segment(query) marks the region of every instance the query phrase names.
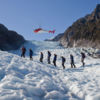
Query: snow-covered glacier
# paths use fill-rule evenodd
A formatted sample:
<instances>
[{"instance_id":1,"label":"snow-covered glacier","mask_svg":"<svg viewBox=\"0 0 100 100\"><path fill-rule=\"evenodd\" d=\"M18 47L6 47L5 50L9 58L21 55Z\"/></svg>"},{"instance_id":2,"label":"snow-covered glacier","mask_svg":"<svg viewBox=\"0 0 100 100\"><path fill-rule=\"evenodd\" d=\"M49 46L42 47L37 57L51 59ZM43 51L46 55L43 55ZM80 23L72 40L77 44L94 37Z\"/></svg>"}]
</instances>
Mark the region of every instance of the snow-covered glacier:
<instances>
[{"instance_id":1,"label":"snow-covered glacier","mask_svg":"<svg viewBox=\"0 0 100 100\"><path fill-rule=\"evenodd\" d=\"M85 67L82 67L81 60L81 56L80 52L82 51L82 48L62 48L59 44L58 42L46 42L48 41L40 42L34 41L30 41L23 45L27 48L26 56L27 57L23 58L20 57L21 52L20 48L19 50L6 52L7 51L0 51L0 100L100 100L100 59L96 59L92 58L87 55L86 56L85 63L86 63ZM53 63L49 64L47 62L47 50L51 51L52 57L51 55L51 60L52 62L55 52L58 56L57 57L57 67L54 66ZM77 68L70 68L70 59L69 55L71 54L75 55L74 56L75 62ZM63 71L63 68L61 64L61 56L63 56L67 59L65 65L66 67ZM34 53L33 57L33 61L30 61L29 56L29 48L33 48L32 49ZM39 63L40 52L42 51L44 55L44 58L43 63Z\"/></svg>"}]
</instances>

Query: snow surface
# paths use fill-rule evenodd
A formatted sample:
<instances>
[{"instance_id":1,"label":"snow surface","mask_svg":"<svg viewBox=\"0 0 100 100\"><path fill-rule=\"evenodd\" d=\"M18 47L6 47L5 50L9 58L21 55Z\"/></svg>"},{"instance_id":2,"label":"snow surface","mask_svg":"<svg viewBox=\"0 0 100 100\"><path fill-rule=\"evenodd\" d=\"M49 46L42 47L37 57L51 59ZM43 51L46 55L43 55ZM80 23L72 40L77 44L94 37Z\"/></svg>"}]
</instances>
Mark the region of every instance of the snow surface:
<instances>
[{"instance_id":1,"label":"snow surface","mask_svg":"<svg viewBox=\"0 0 100 100\"><path fill-rule=\"evenodd\" d=\"M27 51L26 58L21 58L20 55L20 49L15 51L9 51L9 54L8 52L0 51L0 100L100 100L100 59L94 59L88 56L87 57L85 61L86 65L87 66L83 67L82 68L80 60L81 58L80 52L83 50L80 48L71 48L65 49L59 46L59 43L55 42L44 42L30 41L23 46L27 47ZM57 67L53 66L53 64L47 64L47 51L50 50L52 54L51 60L53 59L53 55L55 52L58 56L57 61ZM75 63L77 68L70 69L70 61L69 57L70 53L74 55ZM28 49L31 48L35 51L34 52L33 61L30 61L28 55ZM64 71L61 65L61 56L67 57L66 58L66 62L65 64L66 68ZM44 62L42 63L39 62L39 54L41 50L44 54L45 58L44 57Z\"/></svg>"}]
</instances>

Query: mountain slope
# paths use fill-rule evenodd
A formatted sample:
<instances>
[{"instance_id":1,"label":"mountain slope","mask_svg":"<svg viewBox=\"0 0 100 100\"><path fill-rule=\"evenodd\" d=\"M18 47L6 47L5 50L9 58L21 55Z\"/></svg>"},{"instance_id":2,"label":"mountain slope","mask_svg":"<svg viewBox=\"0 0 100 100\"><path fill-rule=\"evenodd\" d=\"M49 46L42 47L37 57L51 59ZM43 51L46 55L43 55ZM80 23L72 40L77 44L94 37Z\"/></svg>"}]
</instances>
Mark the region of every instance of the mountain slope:
<instances>
[{"instance_id":1,"label":"mountain slope","mask_svg":"<svg viewBox=\"0 0 100 100\"><path fill-rule=\"evenodd\" d=\"M55 41L53 46L53 42L44 42L40 43L40 42L33 41L26 44L25 45L25 46L31 48L35 45L34 50L35 55L33 57L34 61L30 61L28 56L27 54L26 58L22 58L17 55L6 52L0 51L0 56L1 54L0 61L0 100L48 100L99 100L100 98L100 72L100 60L98 59L94 59L90 57L87 56L86 61L85 59L86 65L84 68L81 66L80 57L80 52L83 50L79 48L66 49L60 48L61 47L55 49L55 45L59 45ZM47 50L50 50L52 54L51 60L53 59L53 55L55 52L58 56L57 63L57 67L55 67L51 64L47 64ZM72 53L75 57L75 63L77 67L76 69L71 69L70 67L70 63L69 54L71 54ZM65 64L66 68L64 71L61 65L61 55L66 57L66 62ZM39 62L39 53L41 49L44 54L44 62L42 63ZM13 52L17 54L19 52L17 51Z\"/></svg>"},{"instance_id":2,"label":"mountain slope","mask_svg":"<svg viewBox=\"0 0 100 100\"><path fill-rule=\"evenodd\" d=\"M25 41L25 39L20 35L16 32L14 31L9 30L2 24L0 24L0 49L3 50L14 50L19 48Z\"/></svg>"},{"instance_id":3,"label":"mountain slope","mask_svg":"<svg viewBox=\"0 0 100 100\"><path fill-rule=\"evenodd\" d=\"M87 47L95 47L100 48L100 44L99 46L100 40L100 4L98 4L95 9L91 14L89 14L86 16L77 20L77 21L72 24L73 25L69 27L64 33L64 34L59 40L64 47L71 47L75 46L78 47L82 46Z\"/></svg>"}]
</instances>

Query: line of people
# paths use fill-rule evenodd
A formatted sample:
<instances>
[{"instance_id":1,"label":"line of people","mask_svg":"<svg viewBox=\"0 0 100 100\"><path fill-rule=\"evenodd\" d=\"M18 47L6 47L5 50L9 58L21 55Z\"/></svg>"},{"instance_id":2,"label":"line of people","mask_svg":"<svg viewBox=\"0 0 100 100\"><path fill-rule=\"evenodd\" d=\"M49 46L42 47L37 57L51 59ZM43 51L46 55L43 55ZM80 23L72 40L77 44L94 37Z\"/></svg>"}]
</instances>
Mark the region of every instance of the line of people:
<instances>
[{"instance_id":1,"label":"line of people","mask_svg":"<svg viewBox=\"0 0 100 100\"><path fill-rule=\"evenodd\" d=\"M70 53L70 58L71 68L76 68L76 66L74 62L74 56L71 54ZM82 66L85 66L85 64L84 60L86 56L85 57L85 53L81 52L81 58ZM51 52L49 51L47 51L48 55L47 60L49 65L50 63L51 65L50 57L51 59ZM66 58L62 56L61 55L62 61L62 66L64 70L65 68L65 64L64 66L66 59ZM54 54L53 63L56 68L57 65L56 64L57 58L57 54ZM43 62L43 58L44 58L43 52L40 52L40 62Z\"/></svg>"},{"instance_id":2,"label":"line of people","mask_svg":"<svg viewBox=\"0 0 100 100\"><path fill-rule=\"evenodd\" d=\"M70 60L71 68L76 68L76 66L74 62L74 57L71 53L70 55ZM81 58L82 66L85 66L85 64L84 60L86 56L85 57L85 53L81 52ZM50 61L51 57L51 52L49 51L47 51L48 57L47 55L47 60L48 64L51 64L51 59ZM25 59L26 48L24 46L21 48L22 54L21 52L21 57L24 57ZM63 69L65 69L65 65L66 59L65 57L61 56L62 61L62 65ZM53 63L56 68L57 64L56 66L57 57L57 54L54 54ZM31 48L30 47L29 52L30 60L33 60L32 55L33 57L33 52ZM39 58L40 62L43 62L44 57L43 52L40 52L40 60Z\"/></svg>"},{"instance_id":3,"label":"line of people","mask_svg":"<svg viewBox=\"0 0 100 100\"><path fill-rule=\"evenodd\" d=\"M50 57L51 59L51 52L50 51L46 52L48 53L48 57L47 58L48 64L51 64ZM53 63L56 68L57 55L55 54L54 54ZM62 55L61 59L62 57L62 63L63 69L65 69L65 65L64 64L66 60ZM44 59L43 53L44 52L40 52L40 62L43 62L43 57Z\"/></svg>"}]
</instances>

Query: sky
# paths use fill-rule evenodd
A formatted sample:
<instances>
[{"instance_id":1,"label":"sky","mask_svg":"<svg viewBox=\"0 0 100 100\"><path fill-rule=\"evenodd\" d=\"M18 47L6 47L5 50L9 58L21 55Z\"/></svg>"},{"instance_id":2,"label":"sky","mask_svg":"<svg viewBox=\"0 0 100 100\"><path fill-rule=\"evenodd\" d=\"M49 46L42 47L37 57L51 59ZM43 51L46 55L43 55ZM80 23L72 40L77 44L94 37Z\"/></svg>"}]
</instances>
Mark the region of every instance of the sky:
<instances>
[{"instance_id":1,"label":"sky","mask_svg":"<svg viewBox=\"0 0 100 100\"><path fill-rule=\"evenodd\" d=\"M89 14L95 9L96 5L100 3L100 0L0 0L0 23L6 26L9 30L13 30L17 32L17 33L21 35L27 40L36 40L41 41L49 38L53 38L54 37L60 33L64 33L65 30L70 26L78 19L85 16L85 15ZM55 34L46 33L40 34L36 34L32 31L35 31L33 30L38 28L40 27L46 30L56 30Z\"/></svg>"}]
</instances>

